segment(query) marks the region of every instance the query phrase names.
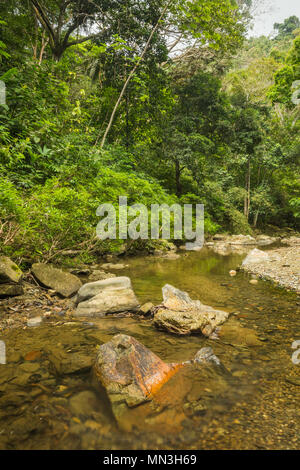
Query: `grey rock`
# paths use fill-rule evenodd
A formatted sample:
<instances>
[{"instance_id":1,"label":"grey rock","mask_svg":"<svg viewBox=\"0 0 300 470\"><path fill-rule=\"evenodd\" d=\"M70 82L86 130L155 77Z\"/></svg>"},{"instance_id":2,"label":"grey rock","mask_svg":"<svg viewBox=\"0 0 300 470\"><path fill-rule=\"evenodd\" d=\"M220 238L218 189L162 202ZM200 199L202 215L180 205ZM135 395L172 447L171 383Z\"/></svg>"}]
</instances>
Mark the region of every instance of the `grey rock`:
<instances>
[{"instance_id":1,"label":"grey rock","mask_svg":"<svg viewBox=\"0 0 300 470\"><path fill-rule=\"evenodd\" d=\"M50 264L38 263L32 265L32 271L35 277L42 285L46 287L54 290L58 293L64 297L69 297L73 295L78 291L82 284L79 278L69 272L65 272L61 270L56 268Z\"/></svg>"},{"instance_id":2,"label":"grey rock","mask_svg":"<svg viewBox=\"0 0 300 470\"><path fill-rule=\"evenodd\" d=\"M95 316L102 317L109 313L115 313L127 311L136 311L139 305L139 303L132 288L130 279L127 277L117 277L86 284L79 289L77 299L78 305L75 314L77 316Z\"/></svg>"},{"instance_id":3,"label":"grey rock","mask_svg":"<svg viewBox=\"0 0 300 470\"><path fill-rule=\"evenodd\" d=\"M269 254L256 248L250 252L244 260L242 264L242 266L246 266L250 264L257 263L265 262L265 261L269 260Z\"/></svg>"},{"instance_id":4,"label":"grey rock","mask_svg":"<svg viewBox=\"0 0 300 470\"><path fill-rule=\"evenodd\" d=\"M24 294L24 291L22 286L18 284L0 284L0 298L11 297L22 295Z\"/></svg>"},{"instance_id":5,"label":"grey rock","mask_svg":"<svg viewBox=\"0 0 300 470\"><path fill-rule=\"evenodd\" d=\"M197 352L194 358L194 362L201 364L214 363L212 364L220 365L221 363L217 356L216 355L215 356L211 347L204 347Z\"/></svg>"},{"instance_id":6,"label":"grey rock","mask_svg":"<svg viewBox=\"0 0 300 470\"><path fill-rule=\"evenodd\" d=\"M40 326L43 320L41 316L38 316L27 320L27 326L29 327L33 327Z\"/></svg>"}]
</instances>

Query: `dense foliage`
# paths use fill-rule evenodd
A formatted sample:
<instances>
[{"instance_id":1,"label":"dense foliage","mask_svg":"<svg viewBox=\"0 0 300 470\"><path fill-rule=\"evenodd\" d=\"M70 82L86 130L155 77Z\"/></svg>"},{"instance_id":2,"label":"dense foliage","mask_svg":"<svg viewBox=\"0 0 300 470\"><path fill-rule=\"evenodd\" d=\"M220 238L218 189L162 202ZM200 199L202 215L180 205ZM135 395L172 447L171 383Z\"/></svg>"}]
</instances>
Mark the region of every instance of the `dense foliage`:
<instances>
[{"instance_id":1,"label":"dense foliage","mask_svg":"<svg viewBox=\"0 0 300 470\"><path fill-rule=\"evenodd\" d=\"M0 249L24 261L40 257L51 260L62 254L73 256L79 253L86 261L91 255L120 249L120 243L99 242L95 237L96 209L103 201L117 204L119 195L127 195L129 204L140 202L149 206L153 203L205 203L206 231L210 234L220 230L249 234L254 227L264 228L268 224L296 228L300 218L299 177L299 102L297 98L300 76L300 47L299 18L293 17L278 25L273 39L265 37L243 40L249 18L250 1L213 0L185 1L146 0L142 2L97 0L93 1L13 0L0 5L0 79L6 85L6 103L0 103ZM100 144L106 130L108 135L102 148Z\"/></svg>"}]
</instances>

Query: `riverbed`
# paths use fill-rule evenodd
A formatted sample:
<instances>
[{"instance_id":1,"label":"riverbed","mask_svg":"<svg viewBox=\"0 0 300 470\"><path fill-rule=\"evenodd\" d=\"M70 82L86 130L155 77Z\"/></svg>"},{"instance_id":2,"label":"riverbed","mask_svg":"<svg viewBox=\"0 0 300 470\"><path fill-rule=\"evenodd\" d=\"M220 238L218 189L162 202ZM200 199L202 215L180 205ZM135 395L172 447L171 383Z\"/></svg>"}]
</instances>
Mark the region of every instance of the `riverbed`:
<instances>
[{"instance_id":1,"label":"riverbed","mask_svg":"<svg viewBox=\"0 0 300 470\"><path fill-rule=\"evenodd\" d=\"M197 336L178 337L155 329L151 319L133 315L112 315L96 321L61 320L51 317L39 327L6 329L0 339L6 343L7 365L0 365L0 449L298 449L300 442L300 365L292 361L292 343L300 339L299 300L296 293L286 291L262 280L250 285L251 276L239 271L235 277L229 277L229 271L240 265L246 254L230 253L225 256L205 248L199 252L182 252L178 259L165 259L158 257L140 257L124 259L124 263L128 265L120 274L130 276L136 294L141 303L149 301L158 305L162 299L161 289L167 283L189 293L191 297L215 308L229 311L233 320L243 326L254 330L261 342L260 346L248 346L232 340L228 342ZM95 386L90 369L98 345L108 341L119 332L133 336L166 362L179 362L191 359L200 348L210 346L223 364L225 372L212 369L201 371L188 367L182 369L163 386L153 401L130 410L122 422L117 424L111 410L109 401L104 391Z\"/></svg>"}]
</instances>

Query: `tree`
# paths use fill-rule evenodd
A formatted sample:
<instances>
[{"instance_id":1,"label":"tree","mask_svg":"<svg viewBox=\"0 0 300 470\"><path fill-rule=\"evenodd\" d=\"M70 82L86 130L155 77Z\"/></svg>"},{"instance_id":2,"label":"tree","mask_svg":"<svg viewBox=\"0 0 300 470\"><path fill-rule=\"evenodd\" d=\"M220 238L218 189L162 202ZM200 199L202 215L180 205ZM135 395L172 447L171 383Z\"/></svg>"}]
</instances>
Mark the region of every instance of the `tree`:
<instances>
[{"instance_id":1,"label":"tree","mask_svg":"<svg viewBox=\"0 0 300 470\"><path fill-rule=\"evenodd\" d=\"M274 28L277 32L276 40L277 39L281 39L287 37L291 37L293 36L293 32L299 28L300 28L300 21L298 17L296 16L290 16L289 18L285 19L283 23L276 23L274 24Z\"/></svg>"},{"instance_id":2,"label":"tree","mask_svg":"<svg viewBox=\"0 0 300 470\"><path fill-rule=\"evenodd\" d=\"M148 50L155 33L161 28L168 35L172 34L176 37L175 44L184 39L193 38L198 42L203 44L208 42L213 48L226 50L231 48L233 41L235 46L241 41L244 28L239 11L238 4L229 0L204 0L200 3L196 0L190 1L166 0L162 5L161 13L150 34L140 56L136 58L136 62L127 77L114 107L104 133L100 147L103 148L108 134L110 130L116 113L130 81L136 72L144 58Z\"/></svg>"},{"instance_id":3,"label":"tree","mask_svg":"<svg viewBox=\"0 0 300 470\"><path fill-rule=\"evenodd\" d=\"M99 32L83 36L81 35L78 39L71 38L77 33L82 33L90 27L97 21L103 22L109 7L108 5L110 2L96 0L92 1L86 0L62 0L58 2L54 0L29 0L34 13L41 26L46 33L49 39L49 43L54 59L59 60L66 49L74 45L81 43L98 36Z\"/></svg>"},{"instance_id":4,"label":"tree","mask_svg":"<svg viewBox=\"0 0 300 470\"><path fill-rule=\"evenodd\" d=\"M300 35L293 41L293 45L288 54L286 58L285 65L279 70L275 74L274 79L275 83L270 89L268 94L273 103L282 103L286 105L290 108L296 107L292 100L292 95L295 90L293 88L293 83L300 79Z\"/></svg>"}]
</instances>

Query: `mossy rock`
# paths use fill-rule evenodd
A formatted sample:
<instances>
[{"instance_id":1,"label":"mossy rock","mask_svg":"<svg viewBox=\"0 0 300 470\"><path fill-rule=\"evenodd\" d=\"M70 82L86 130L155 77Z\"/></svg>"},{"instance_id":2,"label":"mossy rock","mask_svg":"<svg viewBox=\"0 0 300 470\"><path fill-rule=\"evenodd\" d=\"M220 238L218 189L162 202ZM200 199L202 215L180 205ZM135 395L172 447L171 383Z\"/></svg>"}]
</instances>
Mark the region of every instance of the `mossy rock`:
<instances>
[{"instance_id":1,"label":"mossy rock","mask_svg":"<svg viewBox=\"0 0 300 470\"><path fill-rule=\"evenodd\" d=\"M18 283L21 279L23 275L23 274L20 268L9 258L5 256L1 256L0 259L0 283Z\"/></svg>"}]
</instances>

